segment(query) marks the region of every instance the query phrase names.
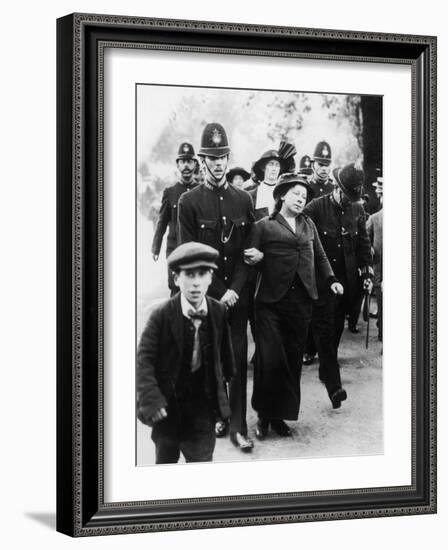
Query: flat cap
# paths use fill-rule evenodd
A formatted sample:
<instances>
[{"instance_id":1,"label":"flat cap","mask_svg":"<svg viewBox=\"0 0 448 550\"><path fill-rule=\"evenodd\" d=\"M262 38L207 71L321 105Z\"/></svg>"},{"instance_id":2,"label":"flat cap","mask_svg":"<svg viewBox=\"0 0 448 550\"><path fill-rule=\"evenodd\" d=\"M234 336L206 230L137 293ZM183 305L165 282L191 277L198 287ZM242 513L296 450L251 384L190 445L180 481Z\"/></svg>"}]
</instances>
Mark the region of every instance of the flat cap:
<instances>
[{"instance_id":1,"label":"flat cap","mask_svg":"<svg viewBox=\"0 0 448 550\"><path fill-rule=\"evenodd\" d=\"M210 246L197 242L188 242L177 247L168 257L168 267L173 271L177 272L183 269L191 269L199 267L203 267L217 269L218 251Z\"/></svg>"}]
</instances>

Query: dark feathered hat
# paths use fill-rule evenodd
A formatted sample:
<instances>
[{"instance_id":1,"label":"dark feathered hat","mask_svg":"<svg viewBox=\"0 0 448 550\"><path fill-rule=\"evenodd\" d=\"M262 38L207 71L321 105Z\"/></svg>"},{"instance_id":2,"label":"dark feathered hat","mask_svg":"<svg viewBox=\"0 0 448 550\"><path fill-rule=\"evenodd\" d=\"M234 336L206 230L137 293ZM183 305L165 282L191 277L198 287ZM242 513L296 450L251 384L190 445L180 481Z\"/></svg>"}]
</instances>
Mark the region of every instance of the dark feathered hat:
<instances>
[{"instance_id":1,"label":"dark feathered hat","mask_svg":"<svg viewBox=\"0 0 448 550\"><path fill-rule=\"evenodd\" d=\"M294 145L288 142L282 141L279 146L278 150L272 149L265 151L257 161L252 165L252 171L259 182L264 179L264 170L267 163L271 160L277 160L280 164L280 174L293 171L295 168L295 163L294 156L296 153L296 149Z\"/></svg>"}]
</instances>

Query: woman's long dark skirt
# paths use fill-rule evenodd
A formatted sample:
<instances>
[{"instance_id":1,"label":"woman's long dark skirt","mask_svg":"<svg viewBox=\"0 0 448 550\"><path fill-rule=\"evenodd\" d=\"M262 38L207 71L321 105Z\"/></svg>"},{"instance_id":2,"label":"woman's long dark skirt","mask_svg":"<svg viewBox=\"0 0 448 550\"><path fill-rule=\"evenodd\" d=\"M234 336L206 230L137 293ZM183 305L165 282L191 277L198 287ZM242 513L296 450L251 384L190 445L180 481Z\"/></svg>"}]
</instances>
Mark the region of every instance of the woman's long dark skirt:
<instances>
[{"instance_id":1,"label":"woman's long dark skirt","mask_svg":"<svg viewBox=\"0 0 448 550\"><path fill-rule=\"evenodd\" d=\"M256 363L254 367L254 386L252 400L252 406L261 418L270 419L297 420L300 407L300 383L303 354L306 342L312 311L312 301L303 285L299 282L294 284L282 299L275 303L264 303L256 300L255 309L255 320L257 332L256 348L257 352Z\"/></svg>"}]
</instances>

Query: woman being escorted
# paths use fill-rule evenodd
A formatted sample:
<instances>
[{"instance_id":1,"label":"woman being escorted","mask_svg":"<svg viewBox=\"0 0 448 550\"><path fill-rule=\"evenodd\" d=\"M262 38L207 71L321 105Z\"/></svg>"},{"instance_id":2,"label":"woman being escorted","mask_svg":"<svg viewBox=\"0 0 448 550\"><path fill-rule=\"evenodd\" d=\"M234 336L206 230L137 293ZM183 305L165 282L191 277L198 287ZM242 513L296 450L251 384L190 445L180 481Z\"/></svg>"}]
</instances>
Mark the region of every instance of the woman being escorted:
<instances>
[{"instance_id":1,"label":"woman being escorted","mask_svg":"<svg viewBox=\"0 0 448 550\"><path fill-rule=\"evenodd\" d=\"M311 196L312 191L303 176L292 173L285 173L279 179L273 192L276 205L273 214L262 219L253 226L245 254L246 263L257 266L259 273L255 298L255 311L257 360L254 371L254 382L252 405L258 414L256 433L257 439L265 439L270 426L280 436L291 436L291 431L285 420L297 420L300 406L300 382L303 353L311 317L313 300L318 298L316 276L327 283L335 294L343 294L343 287L335 277L321 244L317 230L312 220L301 212Z\"/></svg>"}]
</instances>

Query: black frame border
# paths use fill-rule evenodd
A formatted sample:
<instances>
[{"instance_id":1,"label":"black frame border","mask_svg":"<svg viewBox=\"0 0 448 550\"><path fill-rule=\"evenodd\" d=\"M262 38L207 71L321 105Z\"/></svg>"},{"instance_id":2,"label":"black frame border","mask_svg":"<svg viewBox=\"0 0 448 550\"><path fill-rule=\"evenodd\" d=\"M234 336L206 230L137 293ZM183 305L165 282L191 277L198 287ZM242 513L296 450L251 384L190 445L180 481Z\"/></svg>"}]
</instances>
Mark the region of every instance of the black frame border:
<instances>
[{"instance_id":1,"label":"black frame border","mask_svg":"<svg viewBox=\"0 0 448 550\"><path fill-rule=\"evenodd\" d=\"M57 391L57 530L72 536L86 536L168 530L190 529L432 513L436 512L436 66L436 37L192 21L85 14L73 14L57 20ZM137 48L309 58L347 61L409 64L412 70L412 191L412 315L413 346L412 357L412 402L413 424L412 451L412 482L411 486L365 489L137 502L105 503L103 498L102 455L103 237L103 136L103 57L105 47Z\"/></svg>"}]
</instances>

